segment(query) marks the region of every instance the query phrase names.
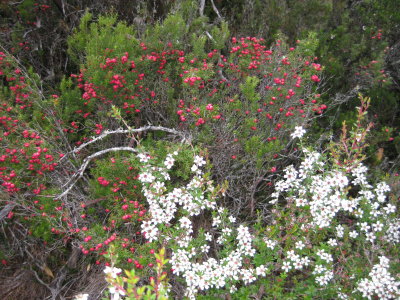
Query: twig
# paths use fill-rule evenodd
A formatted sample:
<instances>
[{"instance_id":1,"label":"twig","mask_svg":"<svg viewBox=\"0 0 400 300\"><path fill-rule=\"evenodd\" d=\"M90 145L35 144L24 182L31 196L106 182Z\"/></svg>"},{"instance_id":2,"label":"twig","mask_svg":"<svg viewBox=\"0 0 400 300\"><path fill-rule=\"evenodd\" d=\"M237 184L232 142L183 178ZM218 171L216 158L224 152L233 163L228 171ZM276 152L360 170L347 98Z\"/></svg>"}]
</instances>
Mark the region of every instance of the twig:
<instances>
[{"instance_id":1,"label":"twig","mask_svg":"<svg viewBox=\"0 0 400 300\"><path fill-rule=\"evenodd\" d=\"M215 41L214 39L208 31L205 31L205 33L208 37L210 40Z\"/></svg>"},{"instance_id":2,"label":"twig","mask_svg":"<svg viewBox=\"0 0 400 300\"><path fill-rule=\"evenodd\" d=\"M220 20L222 20L222 18L216 6L215 5L213 0L211 0L212 7L214 11L217 15Z\"/></svg>"},{"instance_id":3,"label":"twig","mask_svg":"<svg viewBox=\"0 0 400 300\"><path fill-rule=\"evenodd\" d=\"M16 205L15 203L8 203L0 212L0 222L7 216L9 212L11 212Z\"/></svg>"}]
</instances>

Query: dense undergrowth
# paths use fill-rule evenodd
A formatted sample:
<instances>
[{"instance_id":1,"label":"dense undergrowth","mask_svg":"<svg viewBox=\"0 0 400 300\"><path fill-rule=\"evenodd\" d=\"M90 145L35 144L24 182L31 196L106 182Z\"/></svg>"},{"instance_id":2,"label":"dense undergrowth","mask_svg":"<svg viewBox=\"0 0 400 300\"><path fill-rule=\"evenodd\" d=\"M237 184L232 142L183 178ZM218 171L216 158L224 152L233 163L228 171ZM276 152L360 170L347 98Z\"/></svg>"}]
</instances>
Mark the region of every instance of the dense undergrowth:
<instances>
[{"instance_id":1,"label":"dense undergrowth","mask_svg":"<svg viewBox=\"0 0 400 300\"><path fill-rule=\"evenodd\" d=\"M17 32L6 40L0 55L0 222L1 296L5 299L33 299L26 289L35 289L34 299L165 299L170 298L225 299L394 299L400 296L399 259L400 220L398 215L399 175L398 93L396 71L383 61L394 55L387 46L384 29L393 37L396 32L367 23L357 38L359 46L346 44L350 37L348 15L343 14L343 24L332 31L331 41L315 26L306 22L302 31L292 31L289 23L283 24L279 33L270 19L270 37L258 37L233 37L229 30L240 32L236 26L223 20L213 1L203 9L195 1L178 1L161 20L145 26L122 21L117 13L86 12L75 27L62 42L67 51L37 53L25 42L13 45L20 37ZM43 21L44 26L56 26L52 6L24 1L16 21L22 29L33 8L39 17L33 25L39 38L44 34L37 22L48 13L52 18ZM46 61L42 55L61 61L68 56L64 71L53 62L52 78L45 78ZM362 5L350 11L363 21L368 10ZM259 24L246 19L242 31L258 28ZM327 1L323 6L322 15L332 9ZM346 54L354 61L345 65ZM34 278L23 283L16 278ZM342 37L336 46L336 35Z\"/></svg>"}]
</instances>

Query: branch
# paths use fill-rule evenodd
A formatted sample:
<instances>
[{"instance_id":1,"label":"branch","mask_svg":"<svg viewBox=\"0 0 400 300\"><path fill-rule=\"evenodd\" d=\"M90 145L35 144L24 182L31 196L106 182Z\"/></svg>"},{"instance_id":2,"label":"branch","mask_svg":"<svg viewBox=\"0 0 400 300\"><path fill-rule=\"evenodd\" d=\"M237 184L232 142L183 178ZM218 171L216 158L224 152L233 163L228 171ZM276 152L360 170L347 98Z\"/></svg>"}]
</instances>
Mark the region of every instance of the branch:
<instances>
[{"instance_id":1,"label":"branch","mask_svg":"<svg viewBox=\"0 0 400 300\"><path fill-rule=\"evenodd\" d=\"M113 147L115 148L111 148L99 151L91 155L84 159L83 163L79 169L64 186L68 186L68 187L64 192L59 195L55 197L55 199L59 199L63 197L69 193L76 183L83 175L83 174L91 160L92 160L97 157L110 152L123 151L129 151L134 153L138 153L139 151L134 148L128 147Z\"/></svg>"},{"instance_id":2,"label":"branch","mask_svg":"<svg viewBox=\"0 0 400 300\"><path fill-rule=\"evenodd\" d=\"M215 5L213 0L211 0L212 7L214 11L217 15L220 21L221 19L222 21L222 18L216 6Z\"/></svg>"},{"instance_id":3,"label":"branch","mask_svg":"<svg viewBox=\"0 0 400 300\"><path fill-rule=\"evenodd\" d=\"M230 82L223 74L222 68L220 68L217 72L220 76L222 80L223 80L228 83L230 83ZM223 63L220 57L219 56L219 60L218 63L221 64Z\"/></svg>"},{"instance_id":4,"label":"branch","mask_svg":"<svg viewBox=\"0 0 400 300\"><path fill-rule=\"evenodd\" d=\"M205 0L200 0L199 11L200 16L202 17L204 14Z\"/></svg>"},{"instance_id":5,"label":"branch","mask_svg":"<svg viewBox=\"0 0 400 300\"><path fill-rule=\"evenodd\" d=\"M107 130L102 133L102 134L88 142L85 143L76 148L72 151L66 154L60 161L62 161L68 154L73 153L73 154L77 153L89 145L103 139L109 135L114 134L120 134L137 133L147 131L162 131L181 136L184 140L186 139L183 133L174 129L172 129L160 126L152 126L148 125L150 126L146 126L135 129L119 129L111 131Z\"/></svg>"},{"instance_id":6,"label":"branch","mask_svg":"<svg viewBox=\"0 0 400 300\"><path fill-rule=\"evenodd\" d=\"M16 205L15 203L8 203L0 212L0 222L7 216L9 212L11 212Z\"/></svg>"},{"instance_id":7,"label":"branch","mask_svg":"<svg viewBox=\"0 0 400 300\"><path fill-rule=\"evenodd\" d=\"M214 39L208 31L205 31L206 34L210 40L215 41Z\"/></svg>"}]
</instances>

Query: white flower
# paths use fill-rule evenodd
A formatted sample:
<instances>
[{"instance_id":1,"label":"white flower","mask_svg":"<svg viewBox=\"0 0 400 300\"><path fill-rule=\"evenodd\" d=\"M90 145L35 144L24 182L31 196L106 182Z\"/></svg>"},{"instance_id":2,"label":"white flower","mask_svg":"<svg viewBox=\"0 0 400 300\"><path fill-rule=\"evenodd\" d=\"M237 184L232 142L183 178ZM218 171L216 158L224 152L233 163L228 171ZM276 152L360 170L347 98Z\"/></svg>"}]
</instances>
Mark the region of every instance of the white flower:
<instances>
[{"instance_id":1,"label":"white flower","mask_svg":"<svg viewBox=\"0 0 400 300\"><path fill-rule=\"evenodd\" d=\"M303 257L301 260L302 265L304 266L308 266L310 263L310 259L307 257Z\"/></svg>"},{"instance_id":2,"label":"white flower","mask_svg":"<svg viewBox=\"0 0 400 300\"><path fill-rule=\"evenodd\" d=\"M89 295L87 294L79 294L75 296L74 300L87 300Z\"/></svg>"},{"instance_id":3,"label":"white flower","mask_svg":"<svg viewBox=\"0 0 400 300\"><path fill-rule=\"evenodd\" d=\"M301 250L302 249L306 246L305 245L303 241L299 241L297 242L296 242L295 246L296 248Z\"/></svg>"},{"instance_id":4,"label":"white flower","mask_svg":"<svg viewBox=\"0 0 400 300\"><path fill-rule=\"evenodd\" d=\"M387 206L383 208L386 214L388 215L392 213L396 212L396 206L389 203L388 205L387 203Z\"/></svg>"},{"instance_id":5,"label":"white flower","mask_svg":"<svg viewBox=\"0 0 400 300\"><path fill-rule=\"evenodd\" d=\"M202 166L206 164L206 161L200 156L195 156L194 160L194 164L199 165L197 166Z\"/></svg>"},{"instance_id":6,"label":"white flower","mask_svg":"<svg viewBox=\"0 0 400 300\"><path fill-rule=\"evenodd\" d=\"M211 241L212 239L212 235L211 234L207 232L206 234L205 232L205 240L207 241Z\"/></svg>"},{"instance_id":7,"label":"white flower","mask_svg":"<svg viewBox=\"0 0 400 300\"><path fill-rule=\"evenodd\" d=\"M139 175L138 179L143 183L150 183L154 181L155 179L155 177L149 172L145 172L140 174Z\"/></svg>"},{"instance_id":8,"label":"white flower","mask_svg":"<svg viewBox=\"0 0 400 300\"><path fill-rule=\"evenodd\" d=\"M162 182L156 181L152 186L152 187L155 191L157 193L161 193L165 186L164 182Z\"/></svg>"},{"instance_id":9,"label":"white flower","mask_svg":"<svg viewBox=\"0 0 400 300\"><path fill-rule=\"evenodd\" d=\"M370 227L368 224L369 223L364 222L360 224L361 230L367 232L369 231Z\"/></svg>"},{"instance_id":10,"label":"white flower","mask_svg":"<svg viewBox=\"0 0 400 300\"><path fill-rule=\"evenodd\" d=\"M205 254L209 251L210 247L211 246L206 245L202 245L200 248L200 251Z\"/></svg>"},{"instance_id":11,"label":"white flower","mask_svg":"<svg viewBox=\"0 0 400 300\"><path fill-rule=\"evenodd\" d=\"M150 160L150 156L146 154L141 153L136 156L139 158L140 162L146 163L147 162Z\"/></svg>"},{"instance_id":12,"label":"white flower","mask_svg":"<svg viewBox=\"0 0 400 300\"><path fill-rule=\"evenodd\" d=\"M372 224L373 229L375 232L379 232L382 231L383 227L383 225L380 221L376 222L378 223Z\"/></svg>"},{"instance_id":13,"label":"white flower","mask_svg":"<svg viewBox=\"0 0 400 300\"><path fill-rule=\"evenodd\" d=\"M121 299L120 295L125 295L125 292L119 288L117 286L117 288L113 286L110 286L109 289L110 293L112 296L111 300L117 300Z\"/></svg>"},{"instance_id":14,"label":"white flower","mask_svg":"<svg viewBox=\"0 0 400 300\"><path fill-rule=\"evenodd\" d=\"M329 239L327 243L329 243L327 244L333 247L338 245L337 240L333 239Z\"/></svg>"},{"instance_id":15,"label":"white flower","mask_svg":"<svg viewBox=\"0 0 400 300\"><path fill-rule=\"evenodd\" d=\"M297 126L296 125L295 130L291 135L291 136L293 139L296 138L302 138L303 136L306 132L303 128L302 126Z\"/></svg>"},{"instance_id":16,"label":"white flower","mask_svg":"<svg viewBox=\"0 0 400 300\"><path fill-rule=\"evenodd\" d=\"M106 266L104 270L104 274L105 272L106 274L111 276L112 278L116 278L118 274L122 272L123 271L119 268Z\"/></svg>"},{"instance_id":17,"label":"white flower","mask_svg":"<svg viewBox=\"0 0 400 300\"><path fill-rule=\"evenodd\" d=\"M258 267L256 267L256 275L259 276L265 276L266 274L267 269L266 269L265 265L261 265Z\"/></svg>"},{"instance_id":18,"label":"white flower","mask_svg":"<svg viewBox=\"0 0 400 300\"><path fill-rule=\"evenodd\" d=\"M301 198L296 198L296 206L298 207L302 207L307 205L308 203L309 202L305 199Z\"/></svg>"},{"instance_id":19,"label":"white flower","mask_svg":"<svg viewBox=\"0 0 400 300\"><path fill-rule=\"evenodd\" d=\"M264 238L264 242L265 242L267 247L271 249L274 249L277 244L277 241L271 240L267 238Z\"/></svg>"},{"instance_id":20,"label":"white flower","mask_svg":"<svg viewBox=\"0 0 400 300\"><path fill-rule=\"evenodd\" d=\"M182 217L180 220L180 227L183 228L190 229L192 227L192 223L191 223L190 219L189 219L186 217Z\"/></svg>"},{"instance_id":21,"label":"white flower","mask_svg":"<svg viewBox=\"0 0 400 300\"><path fill-rule=\"evenodd\" d=\"M173 157L171 156L173 155L168 155L165 160L164 162L164 166L165 165L167 169L171 169L174 164L175 161Z\"/></svg>"},{"instance_id":22,"label":"white flower","mask_svg":"<svg viewBox=\"0 0 400 300\"><path fill-rule=\"evenodd\" d=\"M375 241L376 237L374 232L367 232L366 235L366 240L372 243Z\"/></svg>"},{"instance_id":23,"label":"white flower","mask_svg":"<svg viewBox=\"0 0 400 300\"><path fill-rule=\"evenodd\" d=\"M217 227L222 222L220 217L218 216L217 216L213 218L213 222L212 225L213 227Z\"/></svg>"},{"instance_id":24,"label":"white flower","mask_svg":"<svg viewBox=\"0 0 400 300\"><path fill-rule=\"evenodd\" d=\"M350 237L352 238L356 238L358 236L358 232L354 230L355 231L351 231L349 234Z\"/></svg>"},{"instance_id":25,"label":"white flower","mask_svg":"<svg viewBox=\"0 0 400 300\"><path fill-rule=\"evenodd\" d=\"M285 261L282 266L282 271L283 269L286 273L287 272L292 268L289 261Z\"/></svg>"}]
</instances>

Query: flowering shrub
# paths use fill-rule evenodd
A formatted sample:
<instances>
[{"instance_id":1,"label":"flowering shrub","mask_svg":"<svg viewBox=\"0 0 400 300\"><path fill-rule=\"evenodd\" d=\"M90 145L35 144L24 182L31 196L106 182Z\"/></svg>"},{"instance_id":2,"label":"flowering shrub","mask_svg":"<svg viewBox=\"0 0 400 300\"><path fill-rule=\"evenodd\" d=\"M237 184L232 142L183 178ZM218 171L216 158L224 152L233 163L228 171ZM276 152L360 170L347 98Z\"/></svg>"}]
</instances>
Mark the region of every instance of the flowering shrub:
<instances>
[{"instance_id":1,"label":"flowering shrub","mask_svg":"<svg viewBox=\"0 0 400 300\"><path fill-rule=\"evenodd\" d=\"M139 126L150 123L179 129L190 133L194 143L200 143L207 148L219 183L227 179L230 184L227 193L236 203L236 210L249 209L253 215L256 208L255 196L260 190L260 183L265 175L264 170L275 166L271 162L285 147L290 142L289 133L295 126L306 124L326 110L328 106L322 102L317 90L323 78L320 74L323 68L312 55L318 44L314 34L290 48L282 39L269 47L264 39L252 37L232 38L229 42L226 23L213 27L211 32L221 36L221 42L216 43L213 35L208 35L195 26L185 29L183 17L178 13L168 16L164 22L151 30L139 40L135 38L132 29L125 24L116 21L116 17L102 17L95 23L88 13L83 19L80 27L69 40L70 48L85 53L80 72L63 81L59 108L65 122L76 125L68 135L70 140L78 145L94 134L99 135L105 128L116 129L121 123L109 121L109 112L113 106L121 112L121 117L132 126ZM189 34L194 38L187 44L183 44Z\"/></svg>"},{"instance_id":2,"label":"flowering shrub","mask_svg":"<svg viewBox=\"0 0 400 300\"><path fill-rule=\"evenodd\" d=\"M400 241L400 225L393 199L388 199L386 195L391 189L383 181L373 186L367 181L367 168L359 162L351 168L332 165L330 159L324 154L304 149L305 157L299 167L290 166L285 169L281 180L277 181L270 202L273 206L268 224L258 224L252 229L242 224L217 202L217 195L225 189L219 187L215 188L201 169L207 162L201 157L195 155L191 169L193 176L187 184L180 188L168 189L169 170L173 169L177 152L168 154L163 162L157 162L152 158L138 154L143 165L139 167L139 179L143 185L142 192L149 206L148 212L141 226L144 236L150 243L169 248L171 271L170 278L176 280L182 278L186 286L186 296L190 298L203 297L197 294L216 295L222 289L227 289L235 297L241 298L250 284L268 285L274 295L311 295L318 289L319 296L329 298L336 297L344 299L362 295L369 298L375 295L385 299L392 299L400 295L400 281L396 281L388 268L398 266L397 245ZM294 135L298 138L304 132L302 128L297 128ZM212 219L204 219L207 210L211 213ZM203 219L200 228L198 219ZM292 286L287 291L283 286ZM274 283L274 277L280 279Z\"/></svg>"},{"instance_id":3,"label":"flowering shrub","mask_svg":"<svg viewBox=\"0 0 400 300\"><path fill-rule=\"evenodd\" d=\"M6 255L0 254L3 265L8 263L3 257L28 257L36 279L56 297L65 289L72 290L78 279L68 278L65 265L74 270L105 269L109 295L113 298L179 297L213 299L227 293L238 299L261 298L267 293L273 297L309 297L317 293L325 298L378 297L394 298L400 294L395 272L398 265L399 220L394 194L385 182L376 182L363 163L366 134L373 126L361 124L370 100L363 98L356 118L357 126L348 132L345 125L339 142L331 144L326 152L303 146L305 137L312 138L308 124L327 109L316 89L323 83L322 67L313 56L318 43L313 34L292 48L280 40L269 46L263 39L252 37L230 38L225 22L216 25L205 24L202 17L193 21L193 26L185 26L185 19L177 13L168 17L139 38L135 37L133 28L112 17L101 17L95 22L89 13L69 41L72 59L82 66L78 73L62 81L59 94L45 95L35 75L23 69L12 55L0 51L1 100L0 113L0 182L1 186L0 221L5 228L0 235L10 241ZM301 162L293 164L294 155L305 154ZM90 291L84 291L77 299L87 299ZM45 255L33 255L39 246ZM62 258L55 261L49 254ZM156 249L164 249L155 257ZM122 275L122 269L131 269Z\"/></svg>"}]
</instances>

